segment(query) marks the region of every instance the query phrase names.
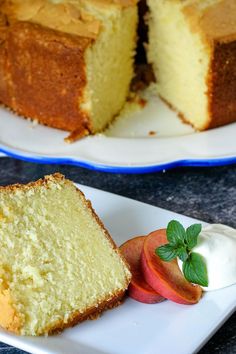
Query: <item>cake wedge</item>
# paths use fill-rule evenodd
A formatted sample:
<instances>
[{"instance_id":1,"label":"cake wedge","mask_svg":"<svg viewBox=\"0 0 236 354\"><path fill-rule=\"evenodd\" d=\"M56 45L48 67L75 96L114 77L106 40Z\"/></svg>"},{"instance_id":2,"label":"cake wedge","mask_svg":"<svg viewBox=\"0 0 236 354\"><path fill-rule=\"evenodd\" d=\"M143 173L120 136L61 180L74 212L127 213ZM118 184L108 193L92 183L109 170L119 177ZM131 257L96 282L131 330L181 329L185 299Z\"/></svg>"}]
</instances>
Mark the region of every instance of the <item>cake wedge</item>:
<instances>
[{"instance_id":1,"label":"cake wedge","mask_svg":"<svg viewBox=\"0 0 236 354\"><path fill-rule=\"evenodd\" d=\"M130 281L131 275L128 267L107 231L92 208L90 202L86 200L82 192L77 189L74 184L59 174L54 174L26 185L14 185L0 188L0 237L1 241L0 258L0 326L17 334L24 335L37 335L48 334L58 331L82 321L92 316L96 316L105 309L113 307L119 304Z\"/></svg>"},{"instance_id":2,"label":"cake wedge","mask_svg":"<svg viewBox=\"0 0 236 354\"><path fill-rule=\"evenodd\" d=\"M71 132L71 140L90 134L102 131L122 109L128 95L130 83L133 76L133 66L136 44L136 34L138 17L136 0L63 0L59 1L47 0L0 0L0 102L9 107L21 116L37 120L41 124Z\"/></svg>"},{"instance_id":3,"label":"cake wedge","mask_svg":"<svg viewBox=\"0 0 236 354\"><path fill-rule=\"evenodd\" d=\"M153 66L157 82L157 92L180 116L183 120L189 123L197 130L204 130L224 125L236 121L236 4L235 0L188 0L184 1L178 0L148 0L149 10L149 33L148 60Z\"/></svg>"}]
</instances>

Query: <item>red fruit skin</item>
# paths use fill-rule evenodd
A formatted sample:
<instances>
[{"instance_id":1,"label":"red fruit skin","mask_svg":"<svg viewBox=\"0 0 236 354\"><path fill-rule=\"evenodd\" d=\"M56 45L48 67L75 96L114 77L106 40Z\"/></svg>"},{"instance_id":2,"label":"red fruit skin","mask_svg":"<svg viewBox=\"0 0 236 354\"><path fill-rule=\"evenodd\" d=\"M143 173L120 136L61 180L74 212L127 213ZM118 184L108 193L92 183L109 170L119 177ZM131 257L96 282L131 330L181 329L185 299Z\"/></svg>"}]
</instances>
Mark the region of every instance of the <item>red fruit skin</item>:
<instances>
[{"instance_id":1,"label":"red fruit skin","mask_svg":"<svg viewBox=\"0 0 236 354\"><path fill-rule=\"evenodd\" d=\"M176 259L170 262L162 261L155 253L155 249L164 244L168 243L165 228L151 233L145 238L141 257L143 274L146 281L150 286L164 297L177 303L184 304L195 304L200 300L202 293L202 289L200 286L192 284L185 279L179 267Z\"/></svg>"},{"instance_id":2,"label":"red fruit skin","mask_svg":"<svg viewBox=\"0 0 236 354\"><path fill-rule=\"evenodd\" d=\"M150 287L144 280L141 268L141 255L145 238L145 236L139 236L125 242L121 247L120 245L120 250L130 267L131 272L132 276L131 282L128 289L128 295L135 300L143 303L152 304L160 302L164 300L162 296Z\"/></svg>"}]
</instances>

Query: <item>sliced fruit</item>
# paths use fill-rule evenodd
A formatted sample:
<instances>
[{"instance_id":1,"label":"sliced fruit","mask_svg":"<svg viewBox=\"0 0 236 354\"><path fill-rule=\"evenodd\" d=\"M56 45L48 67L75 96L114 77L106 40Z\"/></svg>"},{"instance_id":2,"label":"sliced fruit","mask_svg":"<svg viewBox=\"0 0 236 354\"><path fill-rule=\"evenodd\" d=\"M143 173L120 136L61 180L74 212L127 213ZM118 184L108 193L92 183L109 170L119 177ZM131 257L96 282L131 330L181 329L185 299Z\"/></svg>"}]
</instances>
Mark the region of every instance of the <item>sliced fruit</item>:
<instances>
[{"instance_id":1,"label":"sliced fruit","mask_svg":"<svg viewBox=\"0 0 236 354\"><path fill-rule=\"evenodd\" d=\"M155 253L155 249L164 244L168 243L165 229L161 229L150 233L145 239L141 258L143 275L147 283L156 291L166 298L175 302L182 304L196 304L200 299L202 294L202 290L200 286L189 283L184 277L179 267L176 259L170 262L162 261Z\"/></svg>"},{"instance_id":2,"label":"sliced fruit","mask_svg":"<svg viewBox=\"0 0 236 354\"><path fill-rule=\"evenodd\" d=\"M145 236L140 236L132 239L126 242L121 246L120 245L120 249L127 262L130 266L131 274L132 272L132 277L131 282L128 289L128 293L130 297L140 302L151 304L152 303L157 303L164 300L164 298L149 286L144 280L141 268L141 254L143 247Z\"/></svg>"}]
</instances>

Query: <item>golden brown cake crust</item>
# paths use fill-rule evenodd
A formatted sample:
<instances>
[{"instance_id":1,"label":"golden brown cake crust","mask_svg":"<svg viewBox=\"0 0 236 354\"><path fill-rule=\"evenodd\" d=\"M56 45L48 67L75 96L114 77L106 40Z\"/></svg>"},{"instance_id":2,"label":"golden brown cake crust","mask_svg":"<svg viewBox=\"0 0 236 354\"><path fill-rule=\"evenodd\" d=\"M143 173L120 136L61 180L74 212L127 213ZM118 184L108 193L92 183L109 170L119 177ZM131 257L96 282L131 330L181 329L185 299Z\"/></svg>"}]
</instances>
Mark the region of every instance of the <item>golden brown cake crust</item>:
<instances>
[{"instance_id":1,"label":"golden brown cake crust","mask_svg":"<svg viewBox=\"0 0 236 354\"><path fill-rule=\"evenodd\" d=\"M229 41L236 40L236 0L221 0L221 1L210 7L205 11L201 19L200 23L202 30L208 38L219 41Z\"/></svg>"},{"instance_id":2,"label":"golden brown cake crust","mask_svg":"<svg viewBox=\"0 0 236 354\"><path fill-rule=\"evenodd\" d=\"M236 48L236 40L228 43L216 42L214 47L214 51L212 60L211 69L209 73L208 87L209 87L208 95L209 101L209 112L210 120L207 128L212 128L231 123L236 121Z\"/></svg>"},{"instance_id":3,"label":"golden brown cake crust","mask_svg":"<svg viewBox=\"0 0 236 354\"><path fill-rule=\"evenodd\" d=\"M1 11L8 19L8 23L11 25L16 22L29 22L42 25L43 26L66 33L73 34L83 37L94 39L96 39L99 34L101 27L100 21L83 9L78 1L73 4L70 2L53 3L49 0L2 0L1 7Z\"/></svg>"},{"instance_id":4,"label":"golden brown cake crust","mask_svg":"<svg viewBox=\"0 0 236 354\"><path fill-rule=\"evenodd\" d=\"M18 22L7 28L5 33L3 32L1 37L4 37L0 46L0 73L1 77L0 92L0 101L22 116L36 119L43 124L60 129L71 131L77 130L90 129L89 119L86 113L79 108L79 104L83 101L83 93L86 83L86 79L84 55L86 49L91 43L91 39L65 34L35 24L24 22Z\"/></svg>"},{"instance_id":5,"label":"golden brown cake crust","mask_svg":"<svg viewBox=\"0 0 236 354\"><path fill-rule=\"evenodd\" d=\"M48 334L52 334L60 332L66 328L71 327L88 319L97 319L103 311L119 306L122 302L123 297L124 299L125 292L123 291L118 292L120 293L115 294L110 298L105 300L96 307L92 307L88 309L83 313L82 314L77 312L73 313L69 318L67 323L62 322L64 321L59 321L53 325L49 328L46 328L44 332L37 335L41 335L46 333Z\"/></svg>"},{"instance_id":6,"label":"golden brown cake crust","mask_svg":"<svg viewBox=\"0 0 236 354\"><path fill-rule=\"evenodd\" d=\"M101 6L106 7L115 6L124 7L124 8L136 5L139 0L82 0L82 2L88 1L89 2L101 7Z\"/></svg>"},{"instance_id":7,"label":"golden brown cake crust","mask_svg":"<svg viewBox=\"0 0 236 354\"><path fill-rule=\"evenodd\" d=\"M191 28L193 32L202 32L203 36L209 41L220 41L231 40L231 41L236 39L236 4L235 0L224 0L216 1L214 4L206 6L202 6L202 0L194 0L190 2L191 3L183 7L183 12L188 20L190 24Z\"/></svg>"}]
</instances>

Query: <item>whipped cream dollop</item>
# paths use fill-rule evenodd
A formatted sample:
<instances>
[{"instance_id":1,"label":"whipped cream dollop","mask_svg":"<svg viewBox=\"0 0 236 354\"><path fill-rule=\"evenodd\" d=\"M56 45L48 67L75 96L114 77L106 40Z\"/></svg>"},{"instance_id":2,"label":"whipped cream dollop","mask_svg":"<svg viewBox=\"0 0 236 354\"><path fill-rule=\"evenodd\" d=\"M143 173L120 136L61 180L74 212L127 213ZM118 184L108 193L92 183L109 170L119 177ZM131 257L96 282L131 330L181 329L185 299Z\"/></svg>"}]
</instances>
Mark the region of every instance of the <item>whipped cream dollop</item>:
<instances>
[{"instance_id":1,"label":"whipped cream dollop","mask_svg":"<svg viewBox=\"0 0 236 354\"><path fill-rule=\"evenodd\" d=\"M220 224L212 224L203 228L198 238L198 243L196 247L194 247L192 251L198 253L204 257L206 263L208 276L208 287L203 287L204 291L209 291L223 288L231 285L236 283L236 230L228 226ZM182 262L178 261L179 265L182 270Z\"/></svg>"}]
</instances>

